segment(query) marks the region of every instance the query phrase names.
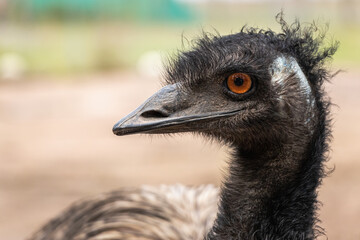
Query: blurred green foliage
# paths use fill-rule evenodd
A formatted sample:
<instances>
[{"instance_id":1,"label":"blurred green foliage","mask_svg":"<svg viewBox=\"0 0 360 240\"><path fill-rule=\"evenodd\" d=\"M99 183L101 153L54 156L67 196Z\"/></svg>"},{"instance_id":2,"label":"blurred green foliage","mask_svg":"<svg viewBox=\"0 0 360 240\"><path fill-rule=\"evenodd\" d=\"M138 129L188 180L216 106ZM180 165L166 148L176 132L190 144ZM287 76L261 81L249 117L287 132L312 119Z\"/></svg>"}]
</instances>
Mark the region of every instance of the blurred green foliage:
<instances>
[{"instance_id":1,"label":"blurred green foliage","mask_svg":"<svg viewBox=\"0 0 360 240\"><path fill-rule=\"evenodd\" d=\"M217 4L183 5L172 1L158 0L153 1L141 0L33 0L12 0L4 21L0 25L0 55L9 52L18 54L24 58L27 65L27 74L69 74L96 71L123 70L135 67L139 57L147 51L156 50L161 51L165 56L172 55L179 49L188 47L187 39L191 39L201 36L203 30L213 33L217 31L221 34L226 34L237 32L245 24L279 30L279 26L275 20L275 16L283 6L274 4ZM328 41L339 40L341 44L339 50L334 58L335 65L342 67L353 66L357 68L360 64L360 23L354 19L349 21L349 17L343 20L342 16L347 16L338 4L298 5L290 5L286 7L286 19L290 22L298 15L302 21L309 22L322 16L319 21L323 26L325 22L330 22L329 37ZM150 14L152 10L146 9L150 2L154 12Z\"/></svg>"},{"instance_id":2,"label":"blurred green foliage","mask_svg":"<svg viewBox=\"0 0 360 240\"><path fill-rule=\"evenodd\" d=\"M86 0L11 0L9 3L9 17L19 20L41 21L46 20L68 21L110 19L141 21L190 21L194 16L189 8L180 4L173 0Z\"/></svg>"}]
</instances>

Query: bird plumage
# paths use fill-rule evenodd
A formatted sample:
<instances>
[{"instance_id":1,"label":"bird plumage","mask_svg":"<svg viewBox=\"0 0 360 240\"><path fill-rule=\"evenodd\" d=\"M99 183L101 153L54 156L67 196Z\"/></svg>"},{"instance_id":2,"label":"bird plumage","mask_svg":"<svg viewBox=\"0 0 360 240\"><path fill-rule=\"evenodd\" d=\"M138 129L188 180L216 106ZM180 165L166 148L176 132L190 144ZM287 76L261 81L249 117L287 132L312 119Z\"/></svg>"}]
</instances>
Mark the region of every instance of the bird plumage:
<instances>
[{"instance_id":1,"label":"bird plumage","mask_svg":"<svg viewBox=\"0 0 360 240\"><path fill-rule=\"evenodd\" d=\"M192 50L179 53L176 59L168 65L165 77L165 86L132 113L121 120L114 126L113 131L117 136L138 133L158 134L182 132L194 132L221 141L232 150L227 175L218 195L216 190L212 189L205 193L208 187L194 189L177 186L185 193L176 196L186 197L188 191L197 193L183 202L169 199L168 191L172 192L173 187L163 187L164 191L158 189L144 195L144 188L137 190L123 190L76 204L61 216L55 219L34 235L33 240L50 239L214 239L278 240L282 239L311 240L323 233L316 212L318 207L317 188L325 175L324 164L330 136L329 100L323 89L323 82L332 77L325 65L337 49L337 43L324 47L324 34L318 31L314 24L302 25L298 22L288 26L281 13L277 18L282 28L282 33L245 27L239 33L225 36L207 35L196 41ZM235 93L228 86L229 76L239 73L251 79L251 87L241 94ZM245 79L240 79L236 84L240 88ZM209 199L208 204L196 198Z\"/></svg>"},{"instance_id":2,"label":"bird plumage","mask_svg":"<svg viewBox=\"0 0 360 240\"><path fill-rule=\"evenodd\" d=\"M68 239L85 240L135 239L148 240L153 239L162 240L186 240L190 239L201 240L211 227L216 215L219 189L211 185L204 185L196 187L189 187L178 184L169 186L165 185L157 186L143 186L139 188L127 188L112 192L99 195L92 198L80 201L74 204L55 219L51 221L35 234L32 239L63 240Z\"/></svg>"}]
</instances>

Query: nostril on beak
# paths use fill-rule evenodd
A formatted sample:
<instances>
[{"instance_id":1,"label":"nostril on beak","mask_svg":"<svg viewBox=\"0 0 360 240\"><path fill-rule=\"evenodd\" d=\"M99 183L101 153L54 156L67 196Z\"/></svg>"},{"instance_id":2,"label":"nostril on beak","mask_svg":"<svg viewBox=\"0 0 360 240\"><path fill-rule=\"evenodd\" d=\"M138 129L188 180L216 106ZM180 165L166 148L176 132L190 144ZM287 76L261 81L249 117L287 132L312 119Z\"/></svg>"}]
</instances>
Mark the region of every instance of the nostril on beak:
<instances>
[{"instance_id":1,"label":"nostril on beak","mask_svg":"<svg viewBox=\"0 0 360 240\"><path fill-rule=\"evenodd\" d=\"M148 110L150 111L146 111L141 114L142 117L147 118L165 118L169 116L169 114L160 110Z\"/></svg>"}]
</instances>

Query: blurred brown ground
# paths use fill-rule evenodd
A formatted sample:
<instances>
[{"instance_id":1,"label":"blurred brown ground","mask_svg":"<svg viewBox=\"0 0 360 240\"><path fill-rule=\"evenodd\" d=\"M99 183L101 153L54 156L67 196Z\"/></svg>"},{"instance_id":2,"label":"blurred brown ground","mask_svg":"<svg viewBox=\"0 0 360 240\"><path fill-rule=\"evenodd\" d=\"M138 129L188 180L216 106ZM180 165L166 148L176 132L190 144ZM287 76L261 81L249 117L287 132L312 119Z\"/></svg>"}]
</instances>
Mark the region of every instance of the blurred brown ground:
<instances>
[{"instance_id":1,"label":"blurred brown ground","mask_svg":"<svg viewBox=\"0 0 360 240\"><path fill-rule=\"evenodd\" d=\"M222 170L225 170L226 149L215 144L189 134L177 135L173 137L150 137L145 135L121 137L114 136L111 131L113 124L135 108L161 86L157 79L146 81L132 72L82 76L80 80L68 79L52 80L39 78L24 82L0 83L0 239L7 240L23 239L75 200L124 186L137 186L143 184L166 184L181 183L193 185L205 183L220 184ZM334 139L332 145L331 159L327 165L331 168L335 166L335 172L325 179L320 191L320 198L323 204L320 214L329 239L360 240L360 143L360 71L349 70L337 76L327 88L333 100L338 106L333 107L334 127Z\"/></svg>"}]
</instances>

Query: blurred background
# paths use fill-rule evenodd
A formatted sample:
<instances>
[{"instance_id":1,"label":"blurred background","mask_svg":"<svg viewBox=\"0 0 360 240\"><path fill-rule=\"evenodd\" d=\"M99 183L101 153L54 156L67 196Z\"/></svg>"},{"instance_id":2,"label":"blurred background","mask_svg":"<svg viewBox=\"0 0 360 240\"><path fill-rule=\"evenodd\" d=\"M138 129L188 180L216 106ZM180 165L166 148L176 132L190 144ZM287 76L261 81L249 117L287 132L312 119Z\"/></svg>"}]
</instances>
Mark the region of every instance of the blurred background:
<instances>
[{"instance_id":1,"label":"blurred background","mask_svg":"<svg viewBox=\"0 0 360 240\"><path fill-rule=\"evenodd\" d=\"M333 100L334 136L328 167L336 170L325 181L319 192L323 205L320 212L320 217L329 239L360 240L360 145L360 79L360 1L354 0L197 0L0 0L0 229L0 239L12 240L25 238L75 200L124 186L137 186L143 184L167 184L180 183L192 185L207 183L219 185L221 181L221 172L226 168L227 148L190 135L167 137L132 136L116 137L111 132L113 124L135 108L160 87L162 60L172 56L180 49L188 49L192 39L202 35L202 30L224 34L236 33L244 25L280 30L274 16L283 8L288 23L297 17L303 22L317 21L324 24L330 23L328 43L333 39L341 41L341 45L334 58L332 70L344 69L326 88Z\"/></svg>"}]
</instances>

